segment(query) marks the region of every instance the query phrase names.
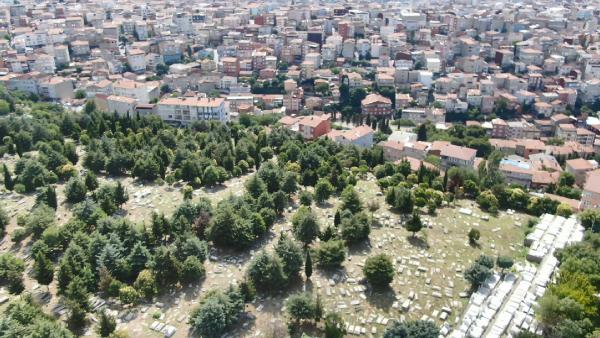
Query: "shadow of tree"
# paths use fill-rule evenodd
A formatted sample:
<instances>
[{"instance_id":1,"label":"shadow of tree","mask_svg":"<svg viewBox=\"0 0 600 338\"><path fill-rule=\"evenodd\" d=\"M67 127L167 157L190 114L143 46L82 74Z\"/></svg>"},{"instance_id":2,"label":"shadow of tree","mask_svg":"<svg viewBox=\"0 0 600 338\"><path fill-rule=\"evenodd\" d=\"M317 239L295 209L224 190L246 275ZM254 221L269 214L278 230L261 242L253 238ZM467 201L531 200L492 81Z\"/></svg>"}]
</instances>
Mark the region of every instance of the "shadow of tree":
<instances>
[{"instance_id":1,"label":"shadow of tree","mask_svg":"<svg viewBox=\"0 0 600 338\"><path fill-rule=\"evenodd\" d=\"M367 293L367 301L373 306L377 308L385 311L389 310L396 299L396 292L390 287L388 286L384 288L370 288Z\"/></svg>"},{"instance_id":2,"label":"shadow of tree","mask_svg":"<svg viewBox=\"0 0 600 338\"><path fill-rule=\"evenodd\" d=\"M429 244L423 238L410 235L412 236L407 236L407 239L410 244L421 249L429 249Z\"/></svg>"}]
</instances>

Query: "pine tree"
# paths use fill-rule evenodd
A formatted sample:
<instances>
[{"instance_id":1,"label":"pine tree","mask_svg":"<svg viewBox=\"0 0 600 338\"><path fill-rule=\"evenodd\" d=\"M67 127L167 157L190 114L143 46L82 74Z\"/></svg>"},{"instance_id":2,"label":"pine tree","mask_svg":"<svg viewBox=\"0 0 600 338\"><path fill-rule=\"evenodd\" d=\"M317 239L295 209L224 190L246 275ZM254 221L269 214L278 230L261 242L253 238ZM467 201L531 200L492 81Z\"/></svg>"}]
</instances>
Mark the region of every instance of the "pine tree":
<instances>
[{"instance_id":1,"label":"pine tree","mask_svg":"<svg viewBox=\"0 0 600 338\"><path fill-rule=\"evenodd\" d=\"M50 259L41 252L38 252L34 258L34 263L33 268L34 276L37 282L42 285L49 285L52 281L54 277L54 268L53 264Z\"/></svg>"},{"instance_id":2,"label":"pine tree","mask_svg":"<svg viewBox=\"0 0 600 338\"><path fill-rule=\"evenodd\" d=\"M89 170L86 174L85 179L85 184L89 192L90 191L94 191L99 186L98 181L94 173L90 171Z\"/></svg>"},{"instance_id":3,"label":"pine tree","mask_svg":"<svg viewBox=\"0 0 600 338\"><path fill-rule=\"evenodd\" d=\"M12 178L12 176L8 168L4 162L3 166L4 178L4 184L6 189L10 191L12 191L14 187L14 182Z\"/></svg>"},{"instance_id":4,"label":"pine tree","mask_svg":"<svg viewBox=\"0 0 600 338\"><path fill-rule=\"evenodd\" d=\"M47 205L55 210L57 209L57 198L55 188L51 186L48 186L46 190L46 203Z\"/></svg>"},{"instance_id":5,"label":"pine tree","mask_svg":"<svg viewBox=\"0 0 600 338\"><path fill-rule=\"evenodd\" d=\"M114 318L106 313L107 312L102 312L100 318L98 327L97 332L101 337L107 337L111 335L111 333L113 333L116 328L116 322Z\"/></svg>"},{"instance_id":6,"label":"pine tree","mask_svg":"<svg viewBox=\"0 0 600 338\"><path fill-rule=\"evenodd\" d=\"M334 217L334 226L338 226L339 225L341 221L341 217L340 212L341 211L337 210Z\"/></svg>"},{"instance_id":7,"label":"pine tree","mask_svg":"<svg viewBox=\"0 0 600 338\"><path fill-rule=\"evenodd\" d=\"M321 320L322 319L324 310L322 302L320 296L320 294L317 294L315 306L314 311L314 318L317 322Z\"/></svg>"},{"instance_id":8,"label":"pine tree","mask_svg":"<svg viewBox=\"0 0 600 338\"><path fill-rule=\"evenodd\" d=\"M310 249L306 251L305 268L305 274L308 280L312 275L312 261L310 253Z\"/></svg>"},{"instance_id":9,"label":"pine tree","mask_svg":"<svg viewBox=\"0 0 600 338\"><path fill-rule=\"evenodd\" d=\"M118 182L116 188L115 186L114 194L114 198L115 202L119 207L125 203L129 198L129 197L126 190L121 183L122 182Z\"/></svg>"},{"instance_id":10,"label":"pine tree","mask_svg":"<svg viewBox=\"0 0 600 338\"><path fill-rule=\"evenodd\" d=\"M448 175L447 171L444 172L443 183L443 190L445 191L447 190L448 180Z\"/></svg>"}]
</instances>

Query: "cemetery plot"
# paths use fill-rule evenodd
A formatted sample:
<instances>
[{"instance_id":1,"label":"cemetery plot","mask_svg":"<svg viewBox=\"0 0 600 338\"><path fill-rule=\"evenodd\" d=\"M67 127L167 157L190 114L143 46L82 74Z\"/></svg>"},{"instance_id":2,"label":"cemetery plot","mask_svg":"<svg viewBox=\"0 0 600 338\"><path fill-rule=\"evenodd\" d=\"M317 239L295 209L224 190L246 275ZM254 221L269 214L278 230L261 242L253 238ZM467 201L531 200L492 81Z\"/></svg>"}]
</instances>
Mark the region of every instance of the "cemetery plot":
<instances>
[{"instance_id":1,"label":"cemetery plot","mask_svg":"<svg viewBox=\"0 0 600 338\"><path fill-rule=\"evenodd\" d=\"M508 274L503 279L497 274L491 277L472 295L460 325L452 332L451 337L501 337L506 333L514 335L521 331L530 331L538 334L542 333L534 318L534 307L536 300L542 296L555 270L558 266L558 261L553 255L555 250L563 248L568 244L578 242L583 239L584 229L574 215L567 219L563 217L545 214L540 219L533 232L528 235L525 243L530 246L527 259L532 262L539 263L539 267L527 262L518 264L516 268L518 275Z\"/></svg>"}]
</instances>

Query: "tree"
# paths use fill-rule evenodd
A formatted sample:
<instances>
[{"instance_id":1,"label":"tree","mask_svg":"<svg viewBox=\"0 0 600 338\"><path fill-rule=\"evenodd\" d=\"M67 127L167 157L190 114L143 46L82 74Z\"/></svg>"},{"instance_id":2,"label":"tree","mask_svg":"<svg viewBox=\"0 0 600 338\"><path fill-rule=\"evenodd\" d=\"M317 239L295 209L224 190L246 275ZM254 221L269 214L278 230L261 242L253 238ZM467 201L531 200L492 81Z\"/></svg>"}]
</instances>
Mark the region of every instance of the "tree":
<instances>
[{"instance_id":1,"label":"tree","mask_svg":"<svg viewBox=\"0 0 600 338\"><path fill-rule=\"evenodd\" d=\"M341 316L336 313L329 313L325 318L325 329L324 327L325 334L325 338L343 338L346 334L345 323Z\"/></svg>"},{"instance_id":2,"label":"tree","mask_svg":"<svg viewBox=\"0 0 600 338\"><path fill-rule=\"evenodd\" d=\"M312 242L318 236L320 227L317 220L316 215L308 208L305 206L301 206L292 218L293 232L296 239L302 242L306 246Z\"/></svg>"},{"instance_id":3,"label":"tree","mask_svg":"<svg viewBox=\"0 0 600 338\"><path fill-rule=\"evenodd\" d=\"M334 216L334 226L338 227L337 226L341 223L341 214L339 209L337 210L336 211L336 212Z\"/></svg>"},{"instance_id":4,"label":"tree","mask_svg":"<svg viewBox=\"0 0 600 338\"><path fill-rule=\"evenodd\" d=\"M303 320L310 320L314 318L315 310L315 302L313 298L307 293L296 293L298 294L291 295L286 302L286 307L288 314L294 321L299 322Z\"/></svg>"},{"instance_id":5,"label":"tree","mask_svg":"<svg viewBox=\"0 0 600 338\"><path fill-rule=\"evenodd\" d=\"M420 124L417 130L417 140L420 141L427 141L427 125L425 124Z\"/></svg>"},{"instance_id":6,"label":"tree","mask_svg":"<svg viewBox=\"0 0 600 338\"><path fill-rule=\"evenodd\" d=\"M182 190L184 200L191 200L193 197L193 189L191 186L187 186L187 184Z\"/></svg>"},{"instance_id":7,"label":"tree","mask_svg":"<svg viewBox=\"0 0 600 338\"><path fill-rule=\"evenodd\" d=\"M4 184L5 188L9 191L12 191L14 187L14 182L10 171L6 165L6 163L3 164Z\"/></svg>"},{"instance_id":8,"label":"tree","mask_svg":"<svg viewBox=\"0 0 600 338\"><path fill-rule=\"evenodd\" d=\"M176 283L179 279L181 272L181 264L175 257L169 249L163 246L156 249L152 263L152 269L154 272L157 284L160 286L167 286Z\"/></svg>"},{"instance_id":9,"label":"tree","mask_svg":"<svg viewBox=\"0 0 600 338\"><path fill-rule=\"evenodd\" d=\"M10 219L3 207L0 204L0 239L3 238L3 237L5 233L6 227L9 223Z\"/></svg>"},{"instance_id":10,"label":"tree","mask_svg":"<svg viewBox=\"0 0 600 338\"><path fill-rule=\"evenodd\" d=\"M342 209L346 209L351 211L353 213L357 213L361 211L363 207L360 198L352 186L347 186L343 191L341 195Z\"/></svg>"},{"instance_id":11,"label":"tree","mask_svg":"<svg viewBox=\"0 0 600 338\"><path fill-rule=\"evenodd\" d=\"M50 207L55 210L56 210L58 205L57 200L56 193L55 189L51 186L47 186L41 190L37 196L36 201L37 204L42 203Z\"/></svg>"},{"instance_id":12,"label":"tree","mask_svg":"<svg viewBox=\"0 0 600 338\"><path fill-rule=\"evenodd\" d=\"M275 252L281 260L283 266L283 270L288 279L298 276L302 267L303 262L302 251L301 247L284 233L281 233L280 237L275 247Z\"/></svg>"},{"instance_id":13,"label":"tree","mask_svg":"<svg viewBox=\"0 0 600 338\"><path fill-rule=\"evenodd\" d=\"M138 275L133 285L138 292L140 293L141 297L148 299L152 299L153 296L157 294L157 290L156 281L154 276L151 270L142 270Z\"/></svg>"},{"instance_id":14,"label":"tree","mask_svg":"<svg viewBox=\"0 0 600 338\"><path fill-rule=\"evenodd\" d=\"M496 260L496 264L498 267L502 269L502 273L504 274L504 272L506 269L510 269L513 265L514 263L513 259L509 256L498 256Z\"/></svg>"},{"instance_id":15,"label":"tree","mask_svg":"<svg viewBox=\"0 0 600 338\"><path fill-rule=\"evenodd\" d=\"M283 175L282 191L288 194L288 195L292 194L296 192L298 188L297 183L297 174L293 172L285 172L284 177Z\"/></svg>"},{"instance_id":16,"label":"tree","mask_svg":"<svg viewBox=\"0 0 600 338\"><path fill-rule=\"evenodd\" d=\"M371 219L365 212L360 212L354 215L343 217L341 223L341 235L344 240L349 243L355 243L367 239L370 233Z\"/></svg>"},{"instance_id":17,"label":"tree","mask_svg":"<svg viewBox=\"0 0 600 338\"><path fill-rule=\"evenodd\" d=\"M205 269L202 262L198 258L194 256L188 256L182 264L181 277L182 282L186 283L190 283L195 282L201 279L205 276Z\"/></svg>"},{"instance_id":18,"label":"tree","mask_svg":"<svg viewBox=\"0 0 600 338\"><path fill-rule=\"evenodd\" d=\"M559 186L563 186L570 187L574 185L575 183L575 176L572 174L568 172L564 171L565 172L561 172L559 179Z\"/></svg>"},{"instance_id":19,"label":"tree","mask_svg":"<svg viewBox=\"0 0 600 338\"><path fill-rule=\"evenodd\" d=\"M409 321L402 323L398 321L393 322L391 326L387 328L384 333L383 338L434 338L438 337L439 333L439 329L433 322L422 320L417 320L415 321Z\"/></svg>"},{"instance_id":20,"label":"tree","mask_svg":"<svg viewBox=\"0 0 600 338\"><path fill-rule=\"evenodd\" d=\"M54 277L54 266L52 262L45 254L41 252L37 252L34 258L33 270L33 274L37 282L42 285L49 285L52 281Z\"/></svg>"},{"instance_id":21,"label":"tree","mask_svg":"<svg viewBox=\"0 0 600 338\"><path fill-rule=\"evenodd\" d=\"M124 304L135 304L139 301L140 297L140 295L134 287L126 285L123 285L119 290L118 297L120 301Z\"/></svg>"},{"instance_id":22,"label":"tree","mask_svg":"<svg viewBox=\"0 0 600 338\"><path fill-rule=\"evenodd\" d=\"M411 217L407 222L405 227L407 231L412 232L412 236L414 237L418 231L419 232L423 227L423 225L419 215L417 212L414 212Z\"/></svg>"},{"instance_id":23,"label":"tree","mask_svg":"<svg viewBox=\"0 0 600 338\"><path fill-rule=\"evenodd\" d=\"M498 210L499 203L497 198L493 193L493 192L489 190L485 190L487 191L484 191L478 196L476 201L479 205L481 209L487 211L491 213L496 213Z\"/></svg>"},{"instance_id":24,"label":"tree","mask_svg":"<svg viewBox=\"0 0 600 338\"><path fill-rule=\"evenodd\" d=\"M87 192L87 188L84 182L82 182L78 177L73 177L66 183L65 190L65 194L67 201L74 204L82 201L85 199Z\"/></svg>"},{"instance_id":25,"label":"tree","mask_svg":"<svg viewBox=\"0 0 600 338\"><path fill-rule=\"evenodd\" d=\"M345 259L346 251L345 247L343 242L339 240L329 240L331 241L321 242L315 253L317 262L320 267L327 268L336 268L340 266Z\"/></svg>"},{"instance_id":26,"label":"tree","mask_svg":"<svg viewBox=\"0 0 600 338\"><path fill-rule=\"evenodd\" d=\"M388 256L383 254L368 257L363 268L363 273L368 282L375 288L383 288L389 286L393 279L395 272L393 264L391 260Z\"/></svg>"},{"instance_id":27,"label":"tree","mask_svg":"<svg viewBox=\"0 0 600 338\"><path fill-rule=\"evenodd\" d=\"M471 245L475 245L480 238L480 231L477 229L471 228L469 232L468 231L468 236L469 242Z\"/></svg>"},{"instance_id":28,"label":"tree","mask_svg":"<svg viewBox=\"0 0 600 338\"><path fill-rule=\"evenodd\" d=\"M251 176L245 184L245 187L248 192L252 197L257 198L265 192L266 192L266 185L262 179L260 178L258 174L256 174Z\"/></svg>"},{"instance_id":29,"label":"tree","mask_svg":"<svg viewBox=\"0 0 600 338\"><path fill-rule=\"evenodd\" d=\"M108 337L115 331L116 327L116 322L115 318L107 314L105 310L101 312L97 331L98 335L102 337Z\"/></svg>"},{"instance_id":30,"label":"tree","mask_svg":"<svg viewBox=\"0 0 600 338\"><path fill-rule=\"evenodd\" d=\"M303 206L310 207L312 203L313 198L313 194L310 192L306 190L305 190L301 192L299 196L300 204Z\"/></svg>"},{"instance_id":31,"label":"tree","mask_svg":"<svg viewBox=\"0 0 600 338\"><path fill-rule=\"evenodd\" d=\"M200 305L192 313L190 317L190 323L195 330L197 334L203 337L214 338L222 336L230 327L236 323L244 308L243 299L238 290L231 289L226 292L211 290L200 301Z\"/></svg>"},{"instance_id":32,"label":"tree","mask_svg":"<svg viewBox=\"0 0 600 338\"><path fill-rule=\"evenodd\" d=\"M249 279L258 290L263 291L267 291L280 290L282 286L286 284L286 276L283 270L283 265L279 257L268 254L264 251L261 251L250 263L247 273Z\"/></svg>"},{"instance_id":33,"label":"tree","mask_svg":"<svg viewBox=\"0 0 600 338\"><path fill-rule=\"evenodd\" d=\"M323 179L319 179L319 180L315 186L315 197L316 201L320 204L327 200L330 197L334 190L334 188L329 181L330 180L325 179L321 178Z\"/></svg>"},{"instance_id":34,"label":"tree","mask_svg":"<svg viewBox=\"0 0 600 338\"><path fill-rule=\"evenodd\" d=\"M0 254L0 285L7 285L10 293L16 294L20 294L24 288L23 279L23 273L25 269L24 261L21 259L16 257L10 253Z\"/></svg>"},{"instance_id":35,"label":"tree","mask_svg":"<svg viewBox=\"0 0 600 338\"><path fill-rule=\"evenodd\" d=\"M117 206L121 206L128 201L129 197L127 192L125 188L123 186L119 180L114 188L114 193L113 191L114 199L114 200Z\"/></svg>"},{"instance_id":36,"label":"tree","mask_svg":"<svg viewBox=\"0 0 600 338\"><path fill-rule=\"evenodd\" d=\"M590 229L594 232L600 232L600 210L594 209L587 209L582 212L579 216L581 223L585 229Z\"/></svg>"},{"instance_id":37,"label":"tree","mask_svg":"<svg viewBox=\"0 0 600 338\"><path fill-rule=\"evenodd\" d=\"M85 185L88 191L94 191L97 187L98 189L99 184L96 176L92 171L88 171L85 176L84 182L85 180Z\"/></svg>"},{"instance_id":38,"label":"tree","mask_svg":"<svg viewBox=\"0 0 600 338\"><path fill-rule=\"evenodd\" d=\"M464 274L465 278L471 285L471 290L475 290L488 278L493 275L490 268L476 261L473 265L466 270Z\"/></svg>"},{"instance_id":39,"label":"tree","mask_svg":"<svg viewBox=\"0 0 600 338\"><path fill-rule=\"evenodd\" d=\"M556 214L560 216L567 217L571 216L573 212L573 208L568 204L563 202L559 204L556 210Z\"/></svg>"},{"instance_id":40,"label":"tree","mask_svg":"<svg viewBox=\"0 0 600 338\"><path fill-rule=\"evenodd\" d=\"M311 279L310 278L312 275L312 259L310 254L310 250L306 250L305 269L305 275L307 279Z\"/></svg>"}]
</instances>

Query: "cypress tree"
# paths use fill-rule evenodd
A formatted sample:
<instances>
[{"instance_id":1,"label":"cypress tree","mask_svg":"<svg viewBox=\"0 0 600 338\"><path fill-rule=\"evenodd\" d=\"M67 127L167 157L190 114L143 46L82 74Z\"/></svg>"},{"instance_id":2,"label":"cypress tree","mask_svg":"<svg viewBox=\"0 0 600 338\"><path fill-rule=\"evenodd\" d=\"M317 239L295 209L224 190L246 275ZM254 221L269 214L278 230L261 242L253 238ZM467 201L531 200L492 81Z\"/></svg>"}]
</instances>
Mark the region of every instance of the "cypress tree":
<instances>
[{"instance_id":1,"label":"cypress tree","mask_svg":"<svg viewBox=\"0 0 600 338\"><path fill-rule=\"evenodd\" d=\"M306 251L305 268L305 274L308 280L312 275L312 261L310 253L310 249Z\"/></svg>"},{"instance_id":2,"label":"cypress tree","mask_svg":"<svg viewBox=\"0 0 600 338\"><path fill-rule=\"evenodd\" d=\"M50 207L56 210L57 208L57 198L55 188L51 186L48 186L46 190L46 204Z\"/></svg>"},{"instance_id":3,"label":"cypress tree","mask_svg":"<svg viewBox=\"0 0 600 338\"><path fill-rule=\"evenodd\" d=\"M12 178L12 176L6 164L3 164L4 180L4 184L6 189L10 191L12 191L14 187L14 182Z\"/></svg>"}]
</instances>

